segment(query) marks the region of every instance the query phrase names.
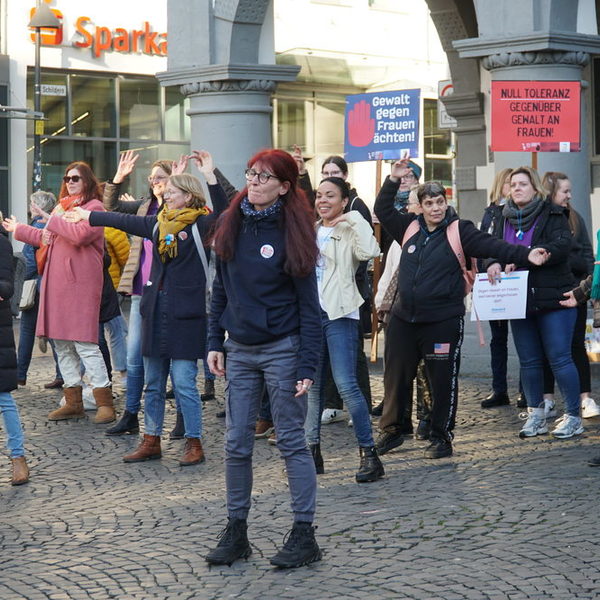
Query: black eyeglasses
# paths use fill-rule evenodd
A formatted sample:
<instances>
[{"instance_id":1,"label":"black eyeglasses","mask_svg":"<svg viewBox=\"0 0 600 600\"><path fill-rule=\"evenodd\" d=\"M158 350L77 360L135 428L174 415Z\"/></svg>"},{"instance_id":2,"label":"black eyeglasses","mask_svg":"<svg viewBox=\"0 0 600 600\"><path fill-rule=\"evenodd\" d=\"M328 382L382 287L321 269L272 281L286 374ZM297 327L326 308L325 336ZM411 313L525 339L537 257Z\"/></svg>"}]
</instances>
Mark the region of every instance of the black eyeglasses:
<instances>
[{"instance_id":1,"label":"black eyeglasses","mask_svg":"<svg viewBox=\"0 0 600 600\"><path fill-rule=\"evenodd\" d=\"M63 182L67 184L70 182L76 183L80 181L81 177L82 176L76 175L72 176L64 176L63 178Z\"/></svg>"},{"instance_id":2,"label":"black eyeglasses","mask_svg":"<svg viewBox=\"0 0 600 600\"><path fill-rule=\"evenodd\" d=\"M260 173L255 170L251 168L245 169L245 177L247 181L252 181L258 175L258 181L262 184L266 183L272 178L278 179L277 177L265 171L260 172Z\"/></svg>"}]
</instances>

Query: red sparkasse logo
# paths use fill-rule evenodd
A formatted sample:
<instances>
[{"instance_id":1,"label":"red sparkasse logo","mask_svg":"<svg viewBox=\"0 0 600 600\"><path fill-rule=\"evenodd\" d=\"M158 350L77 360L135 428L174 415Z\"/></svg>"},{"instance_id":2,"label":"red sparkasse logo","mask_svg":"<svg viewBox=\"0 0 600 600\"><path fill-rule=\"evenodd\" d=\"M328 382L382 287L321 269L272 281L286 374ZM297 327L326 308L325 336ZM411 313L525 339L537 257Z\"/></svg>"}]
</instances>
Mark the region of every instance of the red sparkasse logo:
<instances>
[{"instance_id":1,"label":"red sparkasse logo","mask_svg":"<svg viewBox=\"0 0 600 600\"><path fill-rule=\"evenodd\" d=\"M123 27L116 27L112 29L104 26L96 26L94 20L88 16L79 16L75 21L75 28L76 38L70 43L77 48L90 48L94 58L100 58L104 52L108 51L124 53L143 53L148 55L161 56L167 56L167 32L153 31L151 25L148 21L144 21L140 29L127 29ZM51 10L61 22L58 30L41 28L40 33L41 44L48 46L61 46L64 39L63 14L60 10L51 8ZM35 42L35 32L32 27L31 39ZM35 13L35 7L30 10L30 18Z\"/></svg>"}]
</instances>

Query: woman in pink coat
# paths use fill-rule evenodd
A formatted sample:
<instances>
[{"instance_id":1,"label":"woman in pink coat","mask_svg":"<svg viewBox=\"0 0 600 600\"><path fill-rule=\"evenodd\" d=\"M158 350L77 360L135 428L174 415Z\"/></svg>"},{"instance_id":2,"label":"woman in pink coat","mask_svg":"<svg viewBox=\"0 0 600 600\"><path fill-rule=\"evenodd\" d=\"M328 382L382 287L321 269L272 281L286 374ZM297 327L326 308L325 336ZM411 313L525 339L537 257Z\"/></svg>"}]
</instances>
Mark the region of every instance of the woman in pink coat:
<instances>
[{"instance_id":1,"label":"woman in pink coat","mask_svg":"<svg viewBox=\"0 0 600 600\"><path fill-rule=\"evenodd\" d=\"M80 362L84 364L86 372L90 380L98 409L95 418L95 423L108 423L116 420L109 377L98 345L99 313L103 281L104 229L90 227L87 222L69 223L62 218L63 214L76 206L84 206L89 210L104 211L98 181L87 163L75 162L67 166L60 193L61 199L50 216L37 208L40 216L47 218L46 228L42 230L18 223L14 217L4 220L5 229L14 233L15 239L40 248L37 256L39 272L43 273L36 335L55 339L56 350L64 382L65 405L49 414L48 419L52 421L84 417Z\"/></svg>"}]
</instances>

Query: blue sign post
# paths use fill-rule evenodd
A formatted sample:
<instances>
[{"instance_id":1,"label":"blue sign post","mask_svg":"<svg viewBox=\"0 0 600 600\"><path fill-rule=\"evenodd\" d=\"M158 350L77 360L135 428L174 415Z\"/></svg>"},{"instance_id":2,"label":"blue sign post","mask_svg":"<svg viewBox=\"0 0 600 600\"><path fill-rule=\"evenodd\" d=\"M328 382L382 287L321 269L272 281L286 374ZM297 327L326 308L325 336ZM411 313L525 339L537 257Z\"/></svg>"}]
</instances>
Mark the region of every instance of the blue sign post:
<instances>
[{"instance_id":1,"label":"blue sign post","mask_svg":"<svg viewBox=\"0 0 600 600\"><path fill-rule=\"evenodd\" d=\"M420 104L420 89L350 95L346 97L345 130L345 160L351 162L418 157Z\"/></svg>"}]
</instances>

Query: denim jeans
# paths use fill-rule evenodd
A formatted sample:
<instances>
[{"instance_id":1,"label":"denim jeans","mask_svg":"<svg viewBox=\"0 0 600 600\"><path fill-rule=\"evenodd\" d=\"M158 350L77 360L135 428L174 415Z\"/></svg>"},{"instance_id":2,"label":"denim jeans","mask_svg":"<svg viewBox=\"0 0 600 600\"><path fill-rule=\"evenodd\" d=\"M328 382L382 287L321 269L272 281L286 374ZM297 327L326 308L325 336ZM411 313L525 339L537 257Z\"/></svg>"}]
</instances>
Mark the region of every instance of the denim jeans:
<instances>
[{"instance_id":1,"label":"denim jeans","mask_svg":"<svg viewBox=\"0 0 600 600\"><path fill-rule=\"evenodd\" d=\"M17 407L14 399L10 393L6 392L0 392L0 411L2 415L7 438L6 442L6 446L9 451L11 458L24 457L24 436Z\"/></svg>"},{"instance_id":2,"label":"denim jeans","mask_svg":"<svg viewBox=\"0 0 600 600\"><path fill-rule=\"evenodd\" d=\"M21 312L17 358L18 369L17 370L17 376L19 380L26 380L29 366L31 361L34 343L37 320L39 295L33 307L27 310Z\"/></svg>"},{"instance_id":3,"label":"denim jeans","mask_svg":"<svg viewBox=\"0 0 600 600\"><path fill-rule=\"evenodd\" d=\"M145 434L157 436L162 435L166 397L166 385L169 372L171 372L173 383L177 390L179 408L182 412L186 438L201 438L202 432L202 408L196 382L198 367L197 360L170 359L143 356L144 370L146 374L145 407Z\"/></svg>"},{"instance_id":4,"label":"denim jeans","mask_svg":"<svg viewBox=\"0 0 600 600\"><path fill-rule=\"evenodd\" d=\"M127 372L126 399L125 410L136 415L140 411L141 400L144 384L144 363L142 358L141 345L141 339L142 323L139 309L141 298L138 294L131 297L127 343Z\"/></svg>"},{"instance_id":5,"label":"denim jeans","mask_svg":"<svg viewBox=\"0 0 600 600\"><path fill-rule=\"evenodd\" d=\"M352 417L354 430L359 446L364 447L370 447L374 445L372 431L367 402L358 384L357 375L357 346L356 342L359 324L358 320L347 318L341 318L330 320L323 312L323 338L321 352L315 380L309 392L308 405L308 411L305 428L308 443L312 445L320 442L321 415L325 405L325 396L322 382L329 364L337 388Z\"/></svg>"},{"instance_id":6,"label":"denim jeans","mask_svg":"<svg viewBox=\"0 0 600 600\"><path fill-rule=\"evenodd\" d=\"M122 372L127 370L127 335L128 331L127 324L124 318L121 314L103 324L109 346L113 368L118 371Z\"/></svg>"},{"instance_id":7,"label":"denim jeans","mask_svg":"<svg viewBox=\"0 0 600 600\"><path fill-rule=\"evenodd\" d=\"M227 355L226 434L225 440L227 501L229 518L246 519L250 508L253 478L252 465L255 426L258 407L265 385L270 399L279 452L285 461L294 520L312 522L316 503L316 476L314 462L307 446L303 428L306 416L306 394L296 397L297 368L299 345L299 336L291 336L270 343L251 345L240 344L229 338L224 344Z\"/></svg>"},{"instance_id":8,"label":"denim jeans","mask_svg":"<svg viewBox=\"0 0 600 600\"><path fill-rule=\"evenodd\" d=\"M569 415L580 416L579 377L572 359L571 348L574 327L578 309L568 308L541 312L523 319L511 321L511 328L520 363L522 384L529 407L539 407L543 400L543 367L544 355L546 356L565 402L565 410Z\"/></svg>"}]
</instances>

